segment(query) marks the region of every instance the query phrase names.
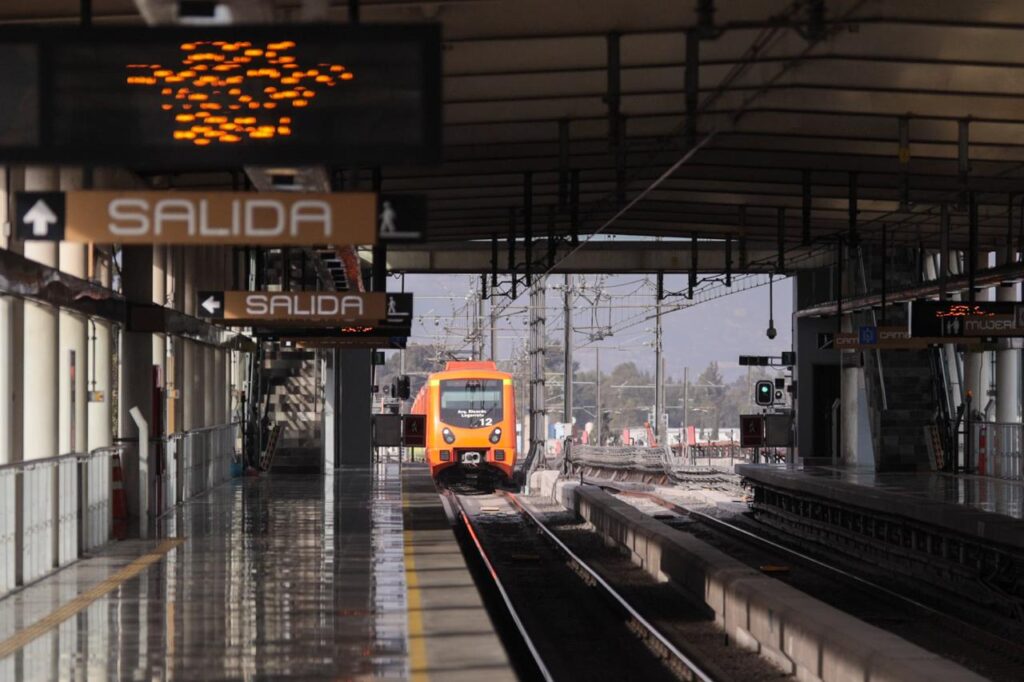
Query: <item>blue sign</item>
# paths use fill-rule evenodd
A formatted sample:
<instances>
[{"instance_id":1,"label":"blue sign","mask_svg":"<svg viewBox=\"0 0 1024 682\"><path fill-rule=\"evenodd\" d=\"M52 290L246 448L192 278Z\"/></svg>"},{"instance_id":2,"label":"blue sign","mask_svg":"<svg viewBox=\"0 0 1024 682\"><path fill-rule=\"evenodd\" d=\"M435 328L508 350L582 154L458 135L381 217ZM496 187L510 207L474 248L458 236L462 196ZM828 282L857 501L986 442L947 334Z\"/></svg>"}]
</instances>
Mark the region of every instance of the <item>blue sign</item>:
<instances>
[{"instance_id":1,"label":"blue sign","mask_svg":"<svg viewBox=\"0 0 1024 682\"><path fill-rule=\"evenodd\" d=\"M878 328L875 326L859 326L859 345L876 345L878 342Z\"/></svg>"}]
</instances>

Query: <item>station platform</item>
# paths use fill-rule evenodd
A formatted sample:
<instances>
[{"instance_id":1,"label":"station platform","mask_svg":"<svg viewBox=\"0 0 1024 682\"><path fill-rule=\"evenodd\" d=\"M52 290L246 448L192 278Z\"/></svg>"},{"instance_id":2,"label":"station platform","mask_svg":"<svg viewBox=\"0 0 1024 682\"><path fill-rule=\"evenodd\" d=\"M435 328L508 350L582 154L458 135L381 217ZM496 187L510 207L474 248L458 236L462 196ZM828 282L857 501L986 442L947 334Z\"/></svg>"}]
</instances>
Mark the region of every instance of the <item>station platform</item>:
<instances>
[{"instance_id":1,"label":"station platform","mask_svg":"<svg viewBox=\"0 0 1024 682\"><path fill-rule=\"evenodd\" d=\"M936 472L898 473L878 473L865 469L817 466L750 464L737 464L734 471L756 486L763 486L797 495L807 495L892 517L900 517L990 543L1024 550L1024 482L969 475L954 475Z\"/></svg>"},{"instance_id":2,"label":"station platform","mask_svg":"<svg viewBox=\"0 0 1024 682\"><path fill-rule=\"evenodd\" d=\"M383 462L372 467L340 469L333 475L272 475L261 478L234 479L192 499L160 522L158 538L117 542L0 601L0 680L101 679L169 679L192 680L263 679L514 679L480 598L426 471Z\"/></svg>"}]
</instances>

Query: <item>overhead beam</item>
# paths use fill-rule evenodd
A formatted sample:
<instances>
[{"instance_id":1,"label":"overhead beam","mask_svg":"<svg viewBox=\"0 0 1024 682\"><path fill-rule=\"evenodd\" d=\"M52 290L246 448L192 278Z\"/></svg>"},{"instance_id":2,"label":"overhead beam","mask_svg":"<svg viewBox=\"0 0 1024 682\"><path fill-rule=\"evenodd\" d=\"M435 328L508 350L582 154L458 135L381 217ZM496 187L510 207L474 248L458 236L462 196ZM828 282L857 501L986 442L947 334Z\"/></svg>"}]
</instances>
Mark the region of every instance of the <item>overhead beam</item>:
<instances>
[{"instance_id":1,"label":"overhead beam","mask_svg":"<svg viewBox=\"0 0 1024 682\"><path fill-rule=\"evenodd\" d=\"M552 274L645 273L688 274L693 266L692 250L688 241L615 241L596 241L570 254L568 245L560 245L556 251L555 266ZM491 241L457 243L446 242L415 245L392 245L388 252L389 270L394 273L417 274L477 274L494 272ZM733 275L752 272L766 273L777 271L777 245L770 241L747 243L747 260L738 267L731 260L731 241L698 241L697 272L719 274L729 271ZM787 251L787 270L817 267L831 263L831 257L826 250L800 247ZM498 262L497 274L510 274L509 264Z\"/></svg>"}]
</instances>

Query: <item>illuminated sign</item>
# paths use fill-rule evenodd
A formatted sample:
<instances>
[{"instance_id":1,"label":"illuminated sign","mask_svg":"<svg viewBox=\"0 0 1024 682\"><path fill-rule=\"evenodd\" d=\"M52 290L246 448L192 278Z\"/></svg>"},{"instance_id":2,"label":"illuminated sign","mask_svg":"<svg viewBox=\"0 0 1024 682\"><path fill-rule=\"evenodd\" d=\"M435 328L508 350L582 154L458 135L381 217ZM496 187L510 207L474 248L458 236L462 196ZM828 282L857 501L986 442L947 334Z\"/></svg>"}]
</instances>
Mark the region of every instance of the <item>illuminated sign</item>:
<instances>
[{"instance_id":1,"label":"illuminated sign","mask_svg":"<svg viewBox=\"0 0 1024 682\"><path fill-rule=\"evenodd\" d=\"M972 304L964 302L941 301L914 301L911 306L911 336L915 338L922 337L954 338L1009 337L1024 336L1024 305L1012 302L976 302Z\"/></svg>"},{"instance_id":2,"label":"illuminated sign","mask_svg":"<svg viewBox=\"0 0 1024 682\"><path fill-rule=\"evenodd\" d=\"M265 325L272 322L298 322L312 324L336 325L344 322L365 321L376 322L385 319L387 304L387 294L380 292L363 293L299 291L290 292L204 291L198 293L196 303L199 316L217 319L226 324L248 325L254 323Z\"/></svg>"},{"instance_id":3,"label":"illuminated sign","mask_svg":"<svg viewBox=\"0 0 1024 682\"><path fill-rule=\"evenodd\" d=\"M288 192L172 192L72 191L64 194L27 192L17 194L17 205L29 207L24 214L19 212L18 235L26 239L41 238L94 243L212 245L234 244L251 245L375 244L378 226L377 196L367 192L317 194ZM58 221L46 222L59 213L64 230L57 230ZM45 197L45 211L36 196Z\"/></svg>"},{"instance_id":4,"label":"illuminated sign","mask_svg":"<svg viewBox=\"0 0 1024 682\"><path fill-rule=\"evenodd\" d=\"M309 107L320 90L353 80L355 75L342 64L323 63L304 65L293 54L298 46L292 40L251 42L244 40L182 42L180 62L172 65L152 64L127 64L126 84L159 89L162 100L159 108L175 121L170 134L173 140L186 140L197 146L241 143L244 139L257 140L291 136L294 122L291 110Z\"/></svg>"},{"instance_id":5,"label":"illuminated sign","mask_svg":"<svg viewBox=\"0 0 1024 682\"><path fill-rule=\"evenodd\" d=\"M373 336L351 337L311 337L289 338L283 339L281 343L301 348L354 349L405 349L408 341L407 336L386 336L377 335Z\"/></svg>"},{"instance_id":6,"label":"illuminated sign","mask_svg":"<svg viewBox=\"0 0 1024 682\"><path fill-rule=\"evenodd\" d=\"M430 164L440 160L441 105L440 92L440 31L437 25L322 25L193 27L94 26L86 30L70 27L4 27L0 32L0 88L5 94L5 115L0 122L0 160L101 164L153 169L229 168L247 164L341 163L348 167L403 163Z\"/></svg>"}]
</instances>

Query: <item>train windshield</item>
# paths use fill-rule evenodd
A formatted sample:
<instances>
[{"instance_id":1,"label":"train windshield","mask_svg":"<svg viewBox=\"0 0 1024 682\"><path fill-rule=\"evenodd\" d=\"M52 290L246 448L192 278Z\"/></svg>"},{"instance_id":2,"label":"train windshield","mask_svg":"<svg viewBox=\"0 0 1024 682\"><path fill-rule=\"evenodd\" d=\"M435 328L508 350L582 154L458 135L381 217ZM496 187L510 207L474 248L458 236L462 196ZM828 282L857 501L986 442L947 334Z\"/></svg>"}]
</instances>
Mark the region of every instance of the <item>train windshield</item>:
<instances>
[{"instance_id":1,"label":"train windshield","mask_svg":"<svg viewBox=\"0 0 1024 682\"><path fill-rule=\"evenodd\" d=\"M455 426L466 428L478 428L496 425L503 419L502 380L472 379L458 379L440 381L440 417L442 422Z\"/></svg>"}]
</instances>

